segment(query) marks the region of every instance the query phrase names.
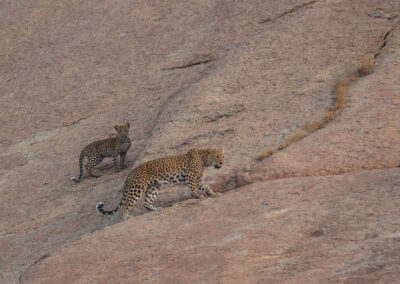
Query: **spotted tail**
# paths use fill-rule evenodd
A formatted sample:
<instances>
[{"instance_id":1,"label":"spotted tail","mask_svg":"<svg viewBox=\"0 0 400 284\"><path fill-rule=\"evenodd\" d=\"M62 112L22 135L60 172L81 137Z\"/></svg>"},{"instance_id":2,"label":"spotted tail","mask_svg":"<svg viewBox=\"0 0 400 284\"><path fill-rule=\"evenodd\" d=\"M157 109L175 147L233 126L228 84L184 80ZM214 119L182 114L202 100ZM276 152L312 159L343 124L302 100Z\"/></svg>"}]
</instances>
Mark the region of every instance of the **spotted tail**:
<instances>
[{"instance_id":1,"label":"spotted tail","mask_svg":"<svg viewBox=\"0 0 400 284\"><path fill-rule=\"evenodd\" d=\"M79 178L77 179L73 176L70 177L70 180L77 182L77 183L81 181L83 176L83 164L85 156L84 151L82 151L80 155L79 162L79 170L80 168Z\"/></svg>"},{"instance_id":2,"label":"spotted tail","mask_svg":"<svg viewBox=\"0 0 400 284\"><path fill-rule=\"evenodd\" d=\"M113 209L108 211L103 209L104 204L103 202L99 202L96 206L96 210L103 214L104 215L112 215L116 212L125 204L127 196L127 190L124 190L124 193L122 199L118 205Z\"/></svg>"}]
</instances>

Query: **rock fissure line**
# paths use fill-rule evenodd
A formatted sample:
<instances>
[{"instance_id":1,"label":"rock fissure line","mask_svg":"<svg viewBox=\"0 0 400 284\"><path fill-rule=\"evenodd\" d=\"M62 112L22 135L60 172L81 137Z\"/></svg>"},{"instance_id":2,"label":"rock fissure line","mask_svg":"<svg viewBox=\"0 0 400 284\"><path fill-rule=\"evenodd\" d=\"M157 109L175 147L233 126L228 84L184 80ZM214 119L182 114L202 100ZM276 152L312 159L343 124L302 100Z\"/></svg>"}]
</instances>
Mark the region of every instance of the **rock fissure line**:
<instances>
[{"instance_id":1,"label":"rock fissure line","mask_svg":"<svg viewBox=\"0 0 400 284\"><path fill-rule=\"evenodd\" d=\"M208 58L201 60L196 60L183 65L177 66L161 69L162 70L172 70L188 68L194 66L199 65L206 64L212 61L213 59L209 57Z\"/></svg>"},{"instance_id":2,"label":"rock fissure line","mask_svg":"<svg viewBox=\"0 0 400 284\"><path fill-rule=\"evenodd\" d=\"M389 37L392 33L396 27L394 26L393 28L384 35L382 41L379 46L378 49L378 50L374 55L374 59L378 57L381 54L383 50L386 46L389 40Z\"/></svg>"},{"instance_id":3,"label":"rock fissure line","mask_svg":"<svg viewBox=\"0 0 400 284\"><path fill-rule=\"evenodd\" d=\"M86 117L81 117L75 120L67 122L63 122L62 126L63 125L65 127L69 127L74 125L82 121L86 120L90 118L90 116L84 116Z\"/></svg>"},{"instance_id":4,"label":"rock fissure line","mask_svg":"<svg viewBox=\"0 0 400 284\"><path fill-rule=\"evenodd\" d=\"M21 282L24 276L26 271L27 271L33 266L40 262L46 258L50 256L50 253L47 253L43 255L36 260L31 264L30 263L29 267L24 270L21 274L18 279L18 283L22 283Z\"/></svg>"},{"instance_id":5,"label":"rock fissure line","mask_svg":"<svg viewBox=\"0 0 400 284\"><path fill-rule=\"evenodd\" d=\"M315 0L293 7L295 8L290 9L275 17L271 18L267 18L259 21L259 24L262 24L271 23L275 21L280 18L292 13L293 13L302 8L307 7L319 1L320 0Z\"/></svg>"}]
</instances>

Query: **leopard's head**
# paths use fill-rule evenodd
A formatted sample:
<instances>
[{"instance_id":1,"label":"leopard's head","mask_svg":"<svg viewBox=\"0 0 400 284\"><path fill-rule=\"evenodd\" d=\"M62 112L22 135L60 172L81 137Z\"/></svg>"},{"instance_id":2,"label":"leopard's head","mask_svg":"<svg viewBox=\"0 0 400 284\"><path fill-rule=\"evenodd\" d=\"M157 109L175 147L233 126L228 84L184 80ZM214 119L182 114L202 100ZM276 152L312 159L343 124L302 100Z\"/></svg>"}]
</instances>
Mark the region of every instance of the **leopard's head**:
<instances>
[{"instance_id":1,"label":"leopard's head","mask_svg":"<svg viewBox=\"0 0 400 284\"><path fill-rule=\"evenodd\" d=\"M129 129L130 125L131 124L127 123L124 125L119 125L121 126L116 125L115 128L117 132L117 136L118 140L122 143L126 143L130 142L129 133Z\"/></svg>"},{"instance_id":2,"label":"leopard's head","mask_svg":"<svg viewBox=\"0 0 400 284\"><path fill-rule=\"evenodd\" d=\"M203 152L203 161L205 166L213 166L216 168L221 168L224 162L224 150L222 149L208 149Z\"/></svg>"}]
</instances>

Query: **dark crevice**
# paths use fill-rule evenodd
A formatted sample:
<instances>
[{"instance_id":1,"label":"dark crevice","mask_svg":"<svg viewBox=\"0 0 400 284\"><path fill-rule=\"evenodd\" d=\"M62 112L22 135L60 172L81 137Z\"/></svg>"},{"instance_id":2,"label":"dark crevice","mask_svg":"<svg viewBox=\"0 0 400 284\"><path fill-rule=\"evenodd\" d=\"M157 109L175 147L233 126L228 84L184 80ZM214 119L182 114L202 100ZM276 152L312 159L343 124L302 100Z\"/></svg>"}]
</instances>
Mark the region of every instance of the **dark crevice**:
<instances>
[{"instance_id":1,"label":"dark crevice","mask_svg":"<svg viewBox=\"0 0 400 284\"><path fill-rule=\"evenodd\" d=\"M292 13L300 9L311 5L317 2L318 2L318 0L314 0L300 5L288 10L277 16L272 18L267 18L259 21L259 24L264 24L273 22L280 18Z\"/></svg>"},{"instance_id":2,"label":"dark crevice","mask_svg":"<svg viewBox=\"0 0 400 284\"><path fill-rule=\"evenodd\" d=\"M81 121L88 119L91 116L85 116L87 117L82 117L75 120L71 120L66 122L63 122L63 126L66 127L68 127L76 124L80 122Z\"/></svg>"},{"instance_id":3,"label":"dark crevice","mask_svg":"<svg viewBox=\"0 0 400 284\"><path fill-rule=\"evenodd\" d=\"M390 34L391 32L392 31L388 31L385 35L383 39L385 42L387 38ZM385 43L386 45L386 42Z\"/></svg>"},{"instance_id":4,"label":"dark crevice","mask_svg":"<svg viewBox=\"0 0 400 284\"><path fill-rule=\"evenodd\" d=\"M395 15L390 17L384 18L391 21L397 18L399 15Z\"/></svg>"},{"instance_id":5,"label":"dark crevice","mask_svg":"<svg viewBox=\"0 0 400 284\"><path fill-rule=\"evenodd\" d=\"M395 28L396 27L394 27L383 36L382 41L379 46L378 49L378 50L374 55L374 59L378 57L382 52L383 50L386 46L389 39L389 37Z\"/></svg>"},{"instance_id":6,"label":"dark crevice","mask_svg":"<svg viewBox=\"0 0 400 284\"><path fill-rule=\"evenodd\" d=\"M206 59L193 61L183 65L177 66L161 69L162 70L172 70L188 68L193 66L200 65L208 63L212 61L212 58L208 58Z\"/></svg>"}]
</instances>

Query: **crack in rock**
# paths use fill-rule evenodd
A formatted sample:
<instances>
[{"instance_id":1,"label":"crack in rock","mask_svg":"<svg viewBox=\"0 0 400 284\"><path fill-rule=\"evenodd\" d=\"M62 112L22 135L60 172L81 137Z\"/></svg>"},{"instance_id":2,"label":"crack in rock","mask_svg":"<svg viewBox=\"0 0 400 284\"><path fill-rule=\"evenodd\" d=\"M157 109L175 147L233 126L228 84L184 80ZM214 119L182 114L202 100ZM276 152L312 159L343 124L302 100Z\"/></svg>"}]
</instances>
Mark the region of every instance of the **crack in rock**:
<instances>
[{"instance_id":1,"label":"crack in rock","mask_svg":"<svg viewBox=\"0 0 400 284\"><path fill-rule=\"evenodd\" d=\"M392 33L396 27L395 25L392 29L385 33L385 34L382 39L382 41L379 46L378 49L378 50L374 55L374 59L378 57L382 52L383 50L386 46L389 40L389 37Z\"/></svg>"},{"instance_id":2,"label":"crack in rock","mask_svg":"<svg viewBox=\"0 0 400 284\"><path fill-rule=\"evenodd\" d=\"M47 253L43 255L36 260L30 265L29 266L24 272L22 272L18 279L18 283L22 283L21 282L24 276L26 271L27 271L33 266L40 262L51 255L49 254L51 253Z\"/></svg>"},{"instance_id":3,"label":"crack in rock","mask_svg":"<svg viewBox=\"0 0 400 284\"><path fill-rule=\"evenodd\" d=\"M161 69L162 70L171 70L182 69L192 67L198 65L206 64L212 61L214 59L210 56L212 55L207 54L209 55L202 56L205 58L201 59L196 59L188 63L182 65L165 68Z\"/></svg>"},{"instance_id":4,"label":"crack in rock","mask_svg":"<svg viewBox=\"0 0 400 284\"><path fill-rule=\"evenodd\" d=\"M205 122L213 122L218 120L222 118L226 118L234 116L242 112L246 111L246 108L242 105L235 105L234 109L227 111L223 113L218 112L214 115L204 116Z\"/></svg>"},{"instance_id":5,"label":"crack in rock","mask_svg":"<svg viewBox=\"0 0 400 284\"><path fill-rule=\"evenodd\" d=\"M264 24L273 22L280 18L292 13L293 13L302 8L307 7L317 2L318 2L318 0L314 0L294 7L295 8L290 9L275 17L271 18L267 18L259 21L259 24Z\"/></svg>"},{"instance_id":6,"label":"crack in rock","mask_svg":"<svg viewBox=\"0 0 400 284\"><path fill-rule=\"evenodd\" d=\"M74 118L63 122L62 124L64 127L68 127L76 124L80 122L81 121L88 119L91 116L86 116L84 117Z\"/></svg>"}]
</instances>

